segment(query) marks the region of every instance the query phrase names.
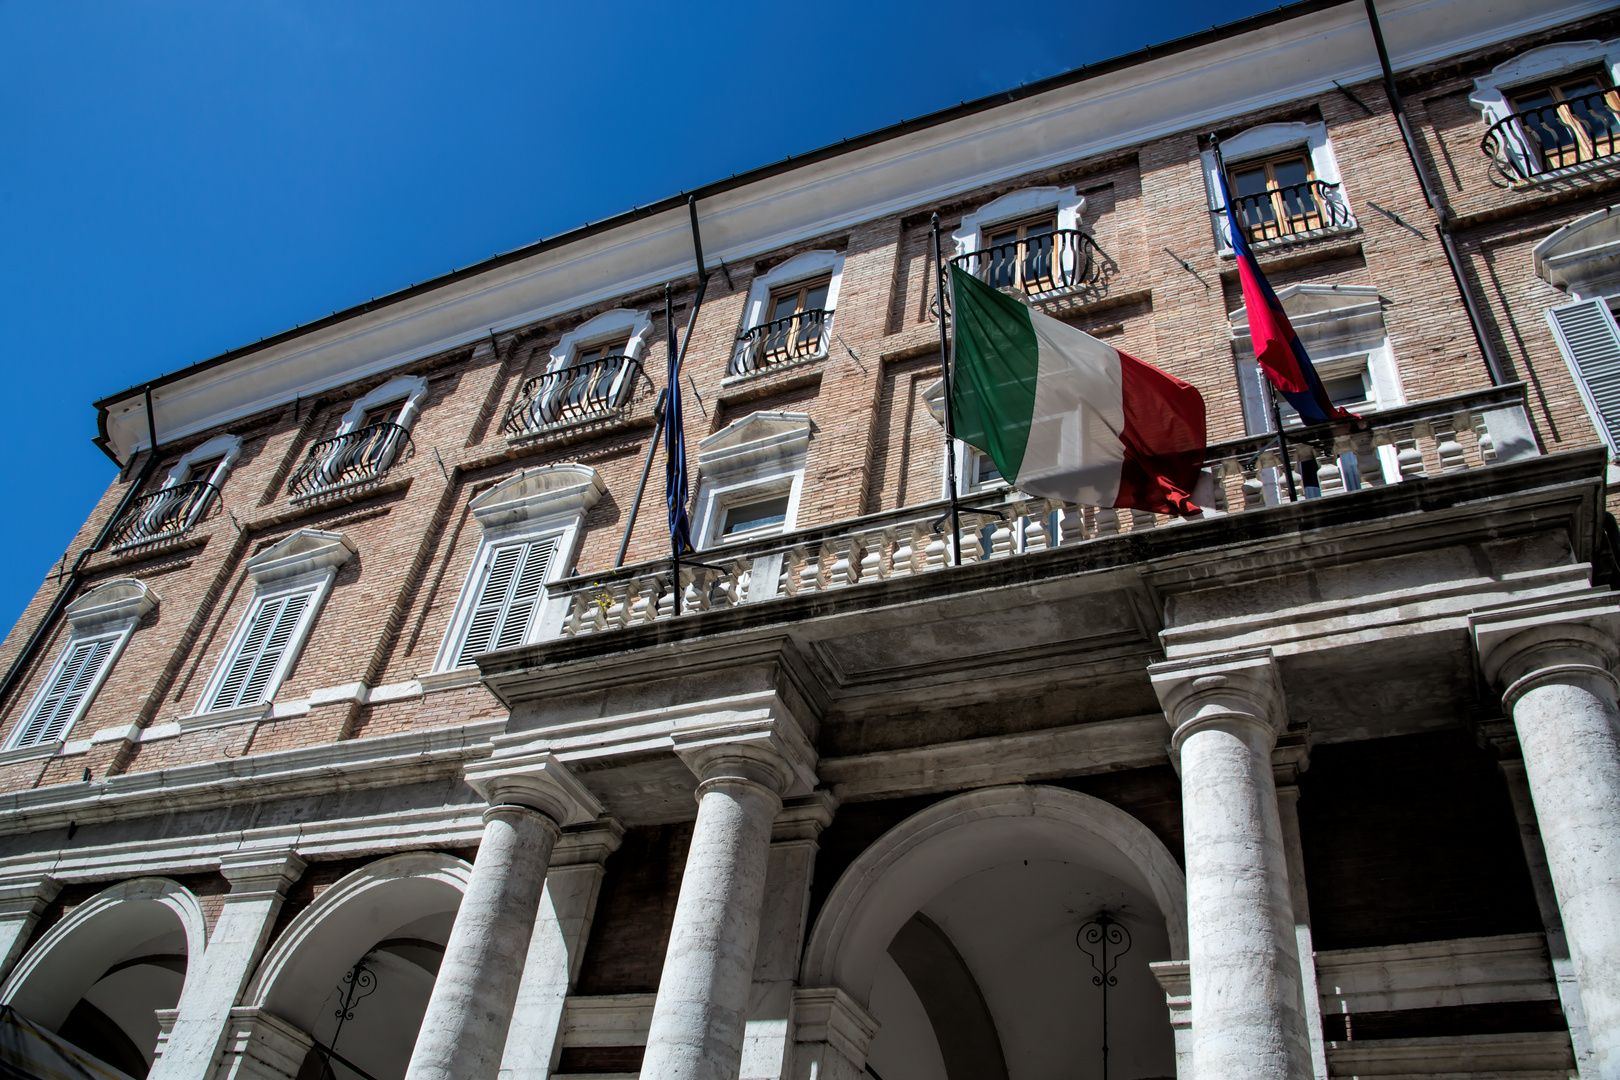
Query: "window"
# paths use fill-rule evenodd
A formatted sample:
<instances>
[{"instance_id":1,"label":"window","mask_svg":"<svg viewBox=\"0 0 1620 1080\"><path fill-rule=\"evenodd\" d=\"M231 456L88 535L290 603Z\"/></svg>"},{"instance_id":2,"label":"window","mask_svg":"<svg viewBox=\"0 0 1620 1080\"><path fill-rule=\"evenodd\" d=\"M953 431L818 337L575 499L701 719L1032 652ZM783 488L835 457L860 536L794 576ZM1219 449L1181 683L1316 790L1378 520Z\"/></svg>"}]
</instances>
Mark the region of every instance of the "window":
<instances>
[{"instance_id":1,"label":"window","mask_svg":"<svg viewBox=\"0 0 1620 1080\"><path fill-rule=\"evenodd\" d=\"M158 599L140 580L121 579L101 584L67 606L66 615L69 626L68 640L6 744L7 750L56 745L62 741L88 707L140 620L157 606Z\"/></svg>"},{"instance_id":2,"label":"window","mask_svg":"<svg viewBox=\"0 0 1620 1080\"><path fill-rule=\"evenodd\" d=\"M1481 145L1499 177L1511 184L1532 182L1549 173L1563 176L1620 153L1620 93L1615 90L1620 72L1620 39L1605 41L1562 42L1531 49L1495 67L1486 75L1476 79L1470 100L1481 109L1487 129Z\"/></svg>"},{"instance_id":3,"label":"window","mask_svg":"<svg viewBox=\"0 0 1620 1080\"><path fill-rule=\"evenodd\" d=\"M749 537L786 532L795 526L811 428L807 414L759 411L743 418L702 440L698 449L697 495L693 537L700 548Z\"/></svg>"},{"instance_id":4,"label":"window","mask_svg":"<svg viewBox=\"0 0 1620 1080\"><path fill-rule=\"evenodd\" d=\"M499 546L493 549L489 558L487 571L474 606L466 635L458 657L457 667L471 664L475 656L486 651L515 647L526 640L533 616L543 595L543 587L558 544L558 537L548 537L541 540Z\"/></svg>"},{"instance_id":5,"label":"window","mask_svg":"<svg viewBox=\"0 0 1620 1080\"><path fill-rule=\"evenodd\" d=\"M1230 182L1240 219L1253 241L1258 242L1314 231L1322 227L1322 215L1311 184L1315 178L1308 157L1302 151L1256 162L1249 162L1230 167Z\"/></svg>"},{"instance_id":6,"label":"window","mask_svg":"<svg viewBox=\"0 0 1620 1080\"><path fill-rule=\"evenodd\" d=\"M116 549L170 539L184 534L216 505L226 478L240 453L241 439L234 435L223 435L209 440L185 454L170 470L159 489L136 500L121 519L109 540L110 547Z\"/></svg>"},{"instance_id":7,"label":"window","mask_svg":"<svg viewBox=\"0 0 1620 1080\"><path fill-rule=\"evenodd\" d=\"M1600 73L1589 73L1572 79L1563 80L1532 89L1511 92L1513 108L1544 169L1556 169L1615 154L1620 133L1620 96Z\"/></svg>"},{"instance_id":8,"label":"window","mask_svg":"<svg viewBox=\"0 0 1620 1080\"><path fill-rule=\"evenodd\" d=\"M1555 307L1546 312L1549 324L1595 426L1609 449L1611 462L1620 462L1620 327L1607 299L1597 297Z\"/></svg>"},{"instance_id":9,"label":"window","mask_svg":"<svg viewBox=\"0 0 1620 1080\"><path fill-rule=\"evenodd\" d=\"M1040 187L1011 192L965 216L960 227L953 235L956 253L951 262L996 288L1019 290L1034 299L1068 292L1093 284L1096 279L1095 249L1089 237L1080 231L1080 216L1086 200L1072 188Z\"/></svg>"},{"instance_id":10,"label":"window","mask_svg":"<svg viewBox=\"0 0 1620 1080\"><path fill-rule=\"evenodd\" d=\"M434 665L436 673L464 671L484 652L515 647L541 638L547 631L549 613L545 585L560 578L574 554L584 516L606 491L597 471L585 465L568 463L522 470L472 498L469 507L484 533Z\"/></svg>"},{"instance_id":11,"label":"window","mask_svg":"<svg viewBox=\"0 0 1620 1080\"><path fill-rule=\"evenodd\" d=\"M288 490L296 500L361 486L381 478L409 445L409 434L427 391L427 379L418 376L393 378L355 402L341 418L336 435L312 445L304 462L288 481Z\"/></svg>"},{"instance_id":12,"label":"window","mask_svg":"<svg viewBox=\"0 0 1620 1080\"><path fill-rule=\"evenodd\" d=\"M247 560L247 573L253 581L253 597L246 614L237 627L203 693L201 714L267 706L294 664L339 569L356 552L352 543L341 534L302 529Z\"/></svg>"},{"instance_id":13,"label":"window","mask_svg":"<svg viewBox=\"0 0 1620 1080\"><path fill-rule=\"evenodd\" d=\"M1255 246L1285 244L1352 230L1357 224L1341 182L1337 162L1324 124L1280 123L1255 126L1220 143L1238 218ZM1211 148L1202 152L1217 250L1225 256L1232 253L1226 209L1222 202L1214 152Z\"/></svg>"},{"instance_id":14,"label":"window","mask_svg":"<svg viewBox=\"0 0 1620 1080\"><path fill-rule=\"evenodd\" d=\"M1029 293L1049 291L1052 287L1054 233L1056 229L1055 218L1046 217L1009 226L996 226L988 237L984 280L995 288L1014 288Z\"/></svg>"},{"instance_id":15,"label":"window","mask_svg":"<svg viewBox=\"0 0 1620 1080\"><path fill-rule=\"evenodd\" d=\"M792 258L753 281L727 378L737 379L786 365L820 359L827 354L844 261L844 254L834 251L810 251Z\"/></svg>"},{"instance_id":16,"label":"window","mask_svg":"<svg viewBox=\"0 0 1620 1080\"><path fill-rule=\"evenodd\" d=\"M626 404L640 371L639 363L652 322L648 312L616 309L594 317L561 338L548 355L544 372L524 382L502 425L509 439L522 438L541 432L614 416Z\"/></svg>"}]
</instances>

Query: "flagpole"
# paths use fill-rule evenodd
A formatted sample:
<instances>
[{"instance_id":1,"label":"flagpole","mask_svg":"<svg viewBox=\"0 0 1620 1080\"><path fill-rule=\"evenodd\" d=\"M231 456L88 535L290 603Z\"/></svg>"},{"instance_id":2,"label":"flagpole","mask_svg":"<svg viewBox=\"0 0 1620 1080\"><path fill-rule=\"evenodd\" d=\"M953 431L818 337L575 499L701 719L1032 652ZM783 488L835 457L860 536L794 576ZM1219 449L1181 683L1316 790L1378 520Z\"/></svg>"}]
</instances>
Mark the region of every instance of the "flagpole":
<instances>
[{"instance_id":1,"label":"flagpole","mask_svg":"<svg viewBox=\"0 0 1620 1080\"><path fill-rule=\"evenodd\" d=\"M938 213L932 215L932 238L939 305L939 326L944 398L948 495L950 503L951 539L954 566L961 566L961 547L952 399L949 347L946 323L946 281L942 257Z\"/></svg>"},{"instance_id":2,"label":"flagpole","mask_svg":"<svg viewBox=\"0 0 1620 1080\"><path fill-rule=\"evenodd\" d=\"M676 514L685 515L684 462L685 447L682 412L680 406L679 376L705 294L709 276L704 265L695 196L689 196L688 204L697 268L697 287L684 336L677 351L674 339L672 297L666 285L666 326L670 359L668 395L665 411L665 421L670 429L664 443L673 468L675 454L681 455L680 471L682 486L680 506L671 504L672 525ZM682 587L680 581L681 543L672 530L672 583L674 591L673 615L680 615ZM666 491L666 498L673 497L674 493Z\"/></svg>"}]
</instances>

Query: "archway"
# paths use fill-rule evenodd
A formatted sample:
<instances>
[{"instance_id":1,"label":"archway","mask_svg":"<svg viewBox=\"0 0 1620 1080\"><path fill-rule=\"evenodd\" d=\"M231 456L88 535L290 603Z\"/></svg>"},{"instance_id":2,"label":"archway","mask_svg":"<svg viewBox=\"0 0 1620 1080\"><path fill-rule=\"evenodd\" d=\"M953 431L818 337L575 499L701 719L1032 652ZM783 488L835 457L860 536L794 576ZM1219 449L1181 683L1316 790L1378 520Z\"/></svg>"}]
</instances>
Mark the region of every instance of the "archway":
<instances>
[{"instance_id":1,"label":"archway","mask_svg":"<svg viewBox=\"0 0 1620 1080\"><path fill-rule=\"evenodd\" d=\"M111 887L74 908L29 950L0 991L0 1002L124 1073L140 1079L149 1071L160 1032L154 1010L173 1009L178 1003L190 957L200 955L207 938L201 909L191 892L173 881L154 878L133 880Z\"/></svg>"},{"instance_id":2,"label":"archway","mask_svg":"<svg viewBox=\"0 0 1620 1080\"><path fill-rule=\"evenodd\" d=\"M316 1045L299 1076L339 1080L402 1080L471 869L467 862L441 853L422 852L390 856L354 871L331 886L290 924L266 955L243 1001L266 1010L311 1036Z\"/></svg>"},{"instance_id":3,"label":"archway","mask_svg":"<svg viewBox=\"0 0 1620 1080\"><path fill-rule=\"evenodd\" d=\"M810 935L802 967L802 986L839 986L871 1011L881 1025L868 1054L869 1066L885 1080L956 1080L965 1075L999 1075L1011 1080L1056 1080L1098 1069L1102 1034L1100 990L1093 984L1091 963L1075 941L1082 925L1104 911L1123 925L1133 939L1109 991L1110 1076L1132 1080L1175 1076L1175 1058L1165 999L1147 964L1186 956L1185 878L1169 851L1140 821L1100 799L1054 787L1019 786L974 792L944 800L892 828L855 860L833 888Z\"/></svg>"}]
</instances>

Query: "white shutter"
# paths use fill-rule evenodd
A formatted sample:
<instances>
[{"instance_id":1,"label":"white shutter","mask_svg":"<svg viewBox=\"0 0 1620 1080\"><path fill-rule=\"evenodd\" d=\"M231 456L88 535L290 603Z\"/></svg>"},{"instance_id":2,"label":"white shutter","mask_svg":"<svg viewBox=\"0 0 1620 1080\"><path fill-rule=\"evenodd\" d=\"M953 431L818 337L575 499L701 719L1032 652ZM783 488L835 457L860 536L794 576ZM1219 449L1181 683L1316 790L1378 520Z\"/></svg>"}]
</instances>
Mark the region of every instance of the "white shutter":
<instances>
[{"instance_id":1,"label":"white shutter","mask_svg":"<svg viewBox=\"0 0 1620 1080\"><path fill-rule=\"evenodd\" d=\"M1274 430L1275 425L1266 391L1265 378L1256 360L1239 358L1237 362L1241 397L1241 403L1247 434L1254 435L1268 433Z\"/></svg>"},{"instance_id":2,"label":"white shutter","mask_svg":"<svg viewBox=\"0 0 1620 1080\"><path fill-rule=\"evenodd\" d=\"M209 707L210 712L263 702L270 688L270 682L284 656L298 626L314 595L312 590L261 600L250 617L251 623L235 654L227 660L226 674Z\"/></svg>"},{"instance_id":3,"label":"white shutter","mask_svg":"<svg viewBox=\"0 0 1620 1080\"><path fill-rule=\"evenodd\" d=\"M1547 312L1547 318L1590 412L1613 455L1620 458L1620 329L1605 299L1595 298L1553 308Z\"/></svg>"},{"instance_id":4,"label":"white shutter","mask_svg":"<svg viewBox=\"0 0 1620 1080\"><path fill-rule=\"evenodd\" d=\"M38 745L59 740L87 701L88 690L95 685L111 655L117 640L114 636L94 640L69 642L66 656L44 693L38 698L32 711L23 722L22 729L12 745L18 747Z\"/></svg>"},{"instance_id":5,"label":"white shutter","mask_svg":"<svg viewBox=\"0 0 1620 1080\"><path fill-rule=\"evenodd\" d=\"M544 584L558 541L555 536L545 539L509 545L496 549L489 561L489 570L478 595L457 660L457 666L471 665L476 655L495 649L515 647L525 640L532 617L544 595Z\"/></svg>"}]
</instances>

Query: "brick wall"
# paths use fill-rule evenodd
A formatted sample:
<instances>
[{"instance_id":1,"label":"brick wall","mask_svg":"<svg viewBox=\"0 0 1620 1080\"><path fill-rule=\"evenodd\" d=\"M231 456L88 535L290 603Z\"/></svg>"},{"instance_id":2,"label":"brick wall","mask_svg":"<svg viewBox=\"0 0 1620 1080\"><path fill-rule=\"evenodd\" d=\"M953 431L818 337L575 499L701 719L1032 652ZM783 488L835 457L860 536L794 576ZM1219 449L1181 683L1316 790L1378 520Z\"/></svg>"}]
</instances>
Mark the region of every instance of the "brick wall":
<instances>
[{"instance_id":1,"label":"brick wall","mask_svg":"<svg viewBox=\"0 0 1620 1080\"><path fill-rule=\"evenodd\" d=\"M669 939L684 866L692 834L691 823L627 828L620 848L609 857L575 993L585 995L656 992Z\"/></svg>"}]
</instances>

